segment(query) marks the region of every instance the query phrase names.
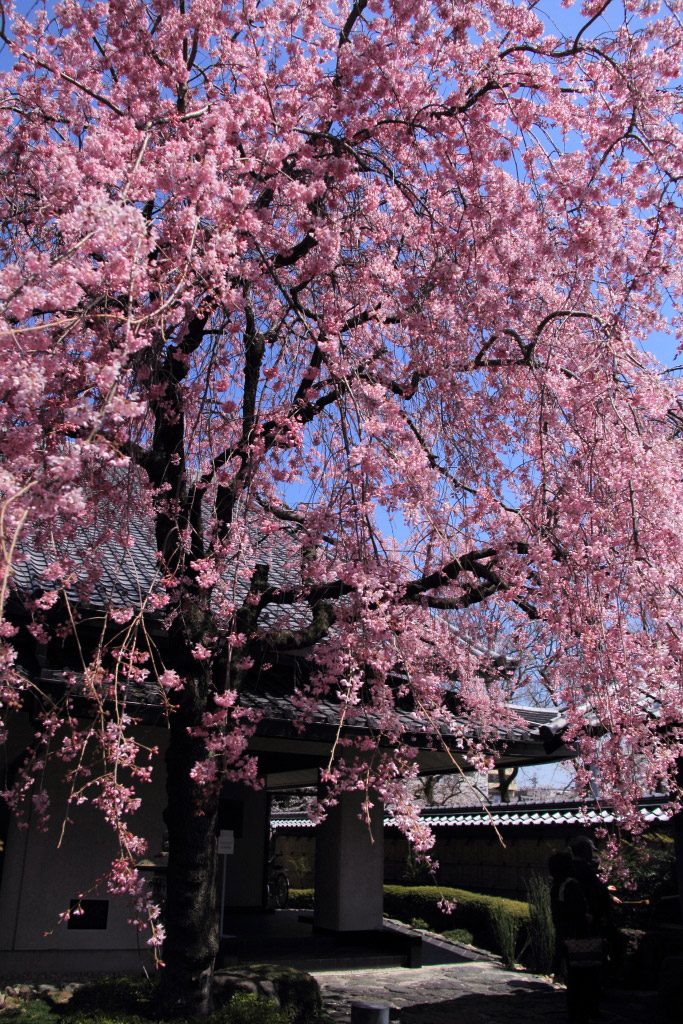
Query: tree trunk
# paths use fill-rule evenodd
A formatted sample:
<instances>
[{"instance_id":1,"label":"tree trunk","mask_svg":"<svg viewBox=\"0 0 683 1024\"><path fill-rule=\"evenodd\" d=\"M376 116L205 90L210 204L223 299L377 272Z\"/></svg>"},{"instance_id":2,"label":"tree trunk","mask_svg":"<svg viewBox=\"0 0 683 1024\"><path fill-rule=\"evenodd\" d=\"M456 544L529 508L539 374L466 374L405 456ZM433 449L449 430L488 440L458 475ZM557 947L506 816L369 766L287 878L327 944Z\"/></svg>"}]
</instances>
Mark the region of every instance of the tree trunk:
<instances>
[{"instance_id":1,"label":"tree trunk","mask_svg":"<svg viewBox=\"0 0 683 1024\"><path fill-rule=\"evenodd\" d=\"M672 819L674 837L676 865L676 874L678 885L681 919L683 922L683 812L678 812Z\"/></svg>"},{"instance_id":2,"label":"tree trunk","mask_svg":"<svg viewBox=\"0 0 683 1024\"><path fill-rule=\"evenodd\" d=\"M187 682L179 706L170 719L170 740L166 757L167 777L167 806L164 817L168 830L169 852L167 884L166 929L163 957L165 965L160 979L159 1006L164 1013L193 1017L207 1016L212 1010L212 979L219 941L219 930L216 891L216 833L220 789L197 784L189 775L194 765L207 754L203 741L188 735L188 728L199 724L207 700L201 696L204 687Z\"/></svg>"},{"instance_id":3,"label":"tree trunk","mask_svg":"<svg viewBox=\"0 0 683 1024\"><path fill-rule=\"evenodd\" d=\"M676 876L678 884L678 890L681 914L681 919L683 922L683 811L680 811L672 817L671 821L674 838L674 844L676 864ZM677 768L676 783L680 788L683 784L683 758L679 758L677 762Z\"/></svg>"},{"instance_id":4,"label":"tree trunk","mask_svg":"<svg viewBox=\"0 0 683 1024\"><path fill-rule=\"evenodd\" d=\"M510 803L510 788L518 773L518 767L513 767L508 775L504 767L498 767L497 771L498 775L499 790L502 803Z\"/></svg>"}]
</instances>

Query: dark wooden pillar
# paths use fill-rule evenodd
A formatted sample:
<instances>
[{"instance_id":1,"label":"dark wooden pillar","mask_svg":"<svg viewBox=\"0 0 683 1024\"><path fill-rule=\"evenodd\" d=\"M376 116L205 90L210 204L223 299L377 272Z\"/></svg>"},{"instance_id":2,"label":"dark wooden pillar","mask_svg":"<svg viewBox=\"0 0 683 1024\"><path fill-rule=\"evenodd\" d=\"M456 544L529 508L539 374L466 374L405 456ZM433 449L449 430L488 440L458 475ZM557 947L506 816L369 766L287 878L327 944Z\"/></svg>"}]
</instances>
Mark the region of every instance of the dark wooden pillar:
<instances>
[{"instance_id":1,"label":"dark wooden pillar","mask_svg":"<svg viewBox=\"0 0 683 1024\"><path fill-rule=\"evenodd\" d=\"M683 810L672 817L672 824L675 846L676 868L676 872L681 910L681 920L683 923ZM679 759L678 763L677 780L678 785L683 787L683 759Z\"/></svg>"}]
</instances>

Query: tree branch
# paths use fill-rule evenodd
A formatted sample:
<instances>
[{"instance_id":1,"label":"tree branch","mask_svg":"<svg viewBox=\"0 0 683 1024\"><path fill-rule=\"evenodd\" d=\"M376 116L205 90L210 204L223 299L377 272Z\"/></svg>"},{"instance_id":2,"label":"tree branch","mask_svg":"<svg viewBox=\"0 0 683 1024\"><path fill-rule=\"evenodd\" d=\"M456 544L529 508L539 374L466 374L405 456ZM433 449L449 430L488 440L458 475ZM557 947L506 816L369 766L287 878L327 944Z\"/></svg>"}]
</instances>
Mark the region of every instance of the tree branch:
<instances>
[{"instance_id":1,"label":"tree branch","mask_svg":"<svg viewBox=\"0 0 683 1024\"><path fill-rule=\"evenodd\" d=\"M338 47L339 49L349 41L351 32L356 22L363 12L367 5L368 0L355 0L353 6L340 34Z\"/></svg>"},{"instance_id":2,"label":"tree branch","mask_svg":"<svg viewBox=\"0 0 683 1024\"><path fill-rule=\"evenodd\" d=\"M306 255L314 248L318 245L317 240L308 231L305 236L294 246L288 255L279 254L272 258L272 266L276 268L287 267L292 266Z\"/></svg>"}]
</instances>

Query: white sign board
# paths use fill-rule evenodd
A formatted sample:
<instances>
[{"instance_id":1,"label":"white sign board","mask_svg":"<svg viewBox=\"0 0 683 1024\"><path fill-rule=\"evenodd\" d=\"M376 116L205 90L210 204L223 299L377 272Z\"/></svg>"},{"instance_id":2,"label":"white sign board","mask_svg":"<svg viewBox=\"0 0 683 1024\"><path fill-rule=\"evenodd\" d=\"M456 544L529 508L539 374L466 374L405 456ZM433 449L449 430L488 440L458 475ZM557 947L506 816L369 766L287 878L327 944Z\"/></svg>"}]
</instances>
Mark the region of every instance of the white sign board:
<instances>
[{"instance_id":1,"label":"white sign board","mask_svg":"<svg viewBox=\"0 0 683 1024\"><path fill-rule=\"evenodd\" d=\"M234 854L234 831L230 830L221 830L219 833L217 843L217 853L220 855L230 855Z\"/></svg>"}]
</instances>

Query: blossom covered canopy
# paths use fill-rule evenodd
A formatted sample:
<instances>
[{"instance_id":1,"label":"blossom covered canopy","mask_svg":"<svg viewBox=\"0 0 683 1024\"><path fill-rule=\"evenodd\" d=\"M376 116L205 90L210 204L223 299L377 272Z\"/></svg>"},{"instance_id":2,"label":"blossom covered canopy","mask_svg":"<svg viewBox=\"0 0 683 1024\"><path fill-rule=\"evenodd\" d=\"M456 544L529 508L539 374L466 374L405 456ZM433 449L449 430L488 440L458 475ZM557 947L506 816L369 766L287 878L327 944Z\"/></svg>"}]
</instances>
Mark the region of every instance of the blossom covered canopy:
<instances>
[{"instance_id":1,"label":"blossom covered canopy","mask_svg":"<svg viewBox=\"0 0 683 1024\"><path fill-rule=\"evenodd\" d=\"M680 753L683 489L676 383L643 351L652 330L679 329L681 300L682 54L681 1L584 2L574 36L552 31L528 2L395 0L354 1L65 0L30 22L5 11L4 30L17 63L0 80L2 131L0 319L0 460L2 597L9 607L23 544L51 552L41 588L28 605L35 637L45 639L78 574L80 607L87 607L98 581L98 559L77 560L78 536L129 550L134 524L147 523L158 549L155 584L128 610L111 601L101 641L83 652L82 672L94 700L106 701L127 678L153 683L197 741L191 777L207 786L229 769L247 776L255 768L244 755L253 720L235 708L250 671L267 671L267 651L316 643L315 666L298 699L303 715L325 693L336 692L343 719L370 710L393 751L374 760L375 785L413 828L398 782L412 771L396 701L410 700L418 718L440 722L445 679L485 741L514 685L539 684L568 711L569 733L600 773L604 792L628 799L672 780ZM111 760L123 756L135 775L147 772L123 711L97 740ZM16 666L16 626L6 611L2 702L14 706L27 683ZM90 782L113 822L122 822L138 795L105 773ZM281 548L293 569L288 585L274 585L258 554L263 536ZM60 739L64 758L82 759L85 737L53 710L46 731ZM162 616L175 653L172 665L155 653L143 626L147 614ZM276 610L308 608L297 629Z\"/></svg>"}]
</instances>

